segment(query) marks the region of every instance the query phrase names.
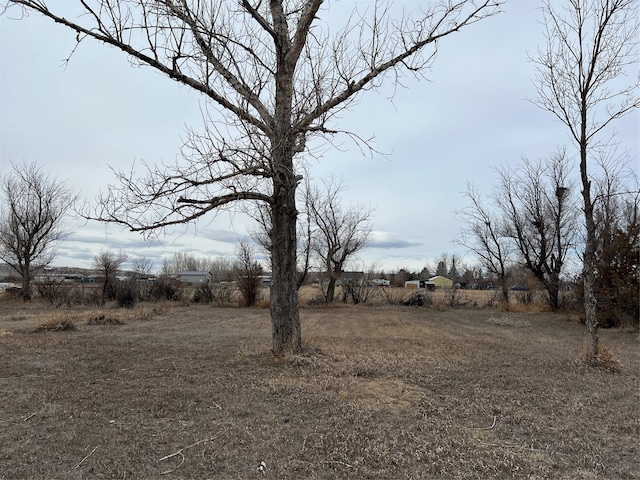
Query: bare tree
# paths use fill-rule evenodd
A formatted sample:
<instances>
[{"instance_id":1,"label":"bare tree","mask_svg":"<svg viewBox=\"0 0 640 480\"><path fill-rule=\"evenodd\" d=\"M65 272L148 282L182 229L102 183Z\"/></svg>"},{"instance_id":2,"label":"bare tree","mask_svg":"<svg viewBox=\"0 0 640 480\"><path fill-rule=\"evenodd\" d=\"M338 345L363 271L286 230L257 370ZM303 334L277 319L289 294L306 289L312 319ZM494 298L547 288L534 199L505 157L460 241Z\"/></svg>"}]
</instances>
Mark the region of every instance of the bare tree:
<instances>
[{"instance_id":1,"label":"bare tree","mask_svg":"<svg viewBox=\"0 0 640 480\"><path fill-rule=\"evenodd\" d=\"M36 272L49 265L55 256L54 244L69 234L63 223L66 214L74 205L77 198L64 183L47 175L37 163L20 165L12 165L12 170L1 179L0 190L0 258L22 277L22 289L21 294L24 301L29 301L32 297L31 282Z\"/></svg>"},{"instance_id":2,"label":"bare tree","mask_svg":"<svg viewBox=\"0 0 640 480\"><path fill-rule=\"evenodd\" d=\"M161 275L166 276L177 275L185 271L205 271L209 270L211 261L206 258L196 258L194 255L187 252L179 252L174 253L172 257L163 259L161 271Z\"/></svg>"},{"instance_id":3,"label":"bare tree","mask_svg":"<svg viewBox=\"0 0 640 480\"><path fill-rule=\"evenodd\" d=\"M236 250L237 263L236 264L236 272L238 288L245 302L246 306L250 307L255 305L257 301L261 284L261 279L260 277L263 273L263 267L255 260L255 250L251 244L246 240L241 240Z\"/></svg>"},{"instance_id":4,"label":"bare tree","mask_svg":"<svg viewBox=\"0 0 640 480\"><path fill-rule=\"evenodd\" d=\"M343 190L343 184L332 179L323 182L323 187L312 187L308 194L310 211L312 217L313 231L311 243L311 248L320 260L322 271L329 277L325 293L325 301L330 304L333 300L336 284L344 272L345 263L365 246L371 231L370 219L373 211L369 208L361 205L345 206L341 204L340 194Z\"/></svg>"},{"instance_id":5,"label":"bare tree","mask_svg":"<svg viewBox=\"0 0 640 480\"><path fill-rule=\"evenodd\" d=\"M563 149L557 153L545 161L532 162L525 158L522 164L514 169L504 168L498 171L499 183L494 198L501 211L505 234L512 239L524 265L544 286L548 295L549 305L556 310L560 305L559 291L560 279L567 256L575 247L577 227L578 211L571 198L571 185L568 179L570 167Z\"/></svg>"},{"instance_id":6,"label":"bare tree","mask_svg":"<svg viewBox=\"0 0 640 480\"><path fill-rule=\"evenodd\" d=\"M151 66L174 80L204 94L218 115L206 115L203 133L191 132L179 164L168 166L146 166L147 173L139 178L134 172L117 172L117 185L111 186L100 202L99 210L89 215L103 221L127 225L132 231L147 232L191 221L237 202L261 202L268 205L271 223L270 235L272 270L271 294L272 352L277 353L301 349L299 310L296 288L296 246L298 161L313 138L329 140L339 132L333 125L337 114L356 104L364 92L378 88L385 79L398 83L403 73L420 76L429 70L441 39L498 12L503 0L473 0L443 1L434 6L422 5L396 15L390 2L375 0L348 16L333 17L331 26L326 20L334 6L325 0L221 0L217 2L165 0L84 1L56 3L42 0L7 0L9 6L15 5L40 14L77 32L78 43L90 38L121 50L137 65Z\"/></svg>"},{"instance_id":7,"label":"bare tree","mask_svg":"<svg viewBox=\"0 0 640 480\"><path fill-rule=\"evenodd\" d=\"M141 277L149 276L153 269L153 262L150 258L142 256L136 256L131 259L134 276Z\"/></svg>"},{"instance_id":8,"label":"bare tree","mask_svg":"<svg viewBox=\"0 0 640 480\"><path fill-rule=\"evenodd\" d=\"M107 250L101 250L100 253L94 256L94 267L101 275L104 278L102 292L102 301L111 300L115 298L116 292L116 277L123 264L127 261L128 257L127 255L121 252L117 253Z\"/></svg>"},{"instance_id":9,"label":"bare tree","mask_svg":"<svg viewBox=\"0 0 640 480\"><path fill-rule=\"evenodd\" d=\"M630 325L638 326L640 309L640 184L638 176L629 166L624 157L617 157L613 154L599 160L604 174L594 182L594 213L597 232L598 246L596 254L596 263L598 271L596 289L598 301L597 310L599 324L606 327Z\"/></svg>"},{"instance_id":10,"label":"bare tree","mask_svg":"<svg viewBox=\"0 0 640 480\"><path fill-rule=\"evenodd\" d=\"M586 361L592 364L597 362L598 342L597 298L595 286L597 279L596 253L597 249L597 230L595 222L590 173L588 163L594 152L609 145L598 140L598 135L614 121L640 106L638 91L640 78L626 78L626 69L638 60L638 0L569 0L560 4L555 1L546 0L543 7L545 30L547 44L534 61L537 65L536 83L538 88L537 105L553 114L566 126L579 153L583 208L586 230L586 238L583 262L584 304L586 317L587 337Z\"/></svg>"},{"instance_id":11,"label":"bare tree","mask_svg":"<svg viewBox=\"0 0 640 480\"><path fill-rule=\"evenodd\" d=\"M499 213L491 210L483 202L480 193L469 183L465 195L470 200L470 206L456 213L464 223L461 237L458 243L470 249L480 260L482 265L489 273L494 275L499 279L502 289L502 300L505 304L509 302L508 268L512 261L512 241L506 234L506 229Z\"/></svg>"},{"instance_id":12,"label":"bare tree","mask_svg":"<svg viewBox=\"0 0 640 480\"><path fill-rule=\"evenodd\" d=\"M233 273L234 269L233 262L230 258L220 257L212 259L209 263L209 270L211 274L212 282L217 283L215 282L231 281L233 278Z\"/></svg>"}]
</instances>

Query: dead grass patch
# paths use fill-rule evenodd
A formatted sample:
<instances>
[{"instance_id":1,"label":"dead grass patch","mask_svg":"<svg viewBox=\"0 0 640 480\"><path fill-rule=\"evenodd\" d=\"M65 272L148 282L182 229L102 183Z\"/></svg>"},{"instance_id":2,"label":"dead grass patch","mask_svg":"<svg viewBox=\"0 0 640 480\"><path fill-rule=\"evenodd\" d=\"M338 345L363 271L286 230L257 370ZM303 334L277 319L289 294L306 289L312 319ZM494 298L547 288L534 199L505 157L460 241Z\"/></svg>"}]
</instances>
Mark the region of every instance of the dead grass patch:
<instances>
[{"instance_id":1,"label":"dead grass patch","mask_svg":"<svg viewBox=\"0 0 640 480\"><path fill-rule=\"evenodd\" d=\"M493 325L504 326L508 326L521 328L526 327L530 327L533 325L527 319L520 316L508 315L504 315L500 316L491 316L486 322Z\"/></svg>"},{"instance_id":2,"label":"dead grass patch","mask_svg":"<svg viewBox=\"0 0 640 480\"><path fill-rule=\"evenodd\" d=\"M615 374L576 365L575 356L584 338L584 328L557 314L501 313L494 310L447 309L441 312L423 308L385 307L304 308L300 314L305 343L302 353L277 358L270 354L271 328L268 310L191 305L153 315L150 303L139 312L108 308L66 312L68 318L78 320L78 335L25 335L30 327L53 315L51 309L0 310L0 330L15 333L0 337L0 479L25 480L100 478L237 479L322 480L353 479L572 479L579 478L635 480L640 479L639 412L640 372L630 367ZM637 332L602 331L602 339L622 364L637 365ZM90 316L102 314L127 320L121 327L88 328L83 322ZM14 323L9 317L23 314L29 319ZM519 325L525 319L533 328L508 328ZM267 468L263 474L256 469L263 461ZM148 312L150 321L139 321Z\"/></svg>"},{"instance_id":3,"label":"dead grass patch","mask_svg":"<svg viewBox=\"0 0 640 480\"><path fill-rule=\"evenodd\" d=\"M546 304L541 302L523 303L511 301L510 303L499 302L499 308L501 311L513 313L547 313L551 312L551 307Z\"/></svg>"},{"instance_id":4,"label":"dead grass patch","mask_svg":"<svg viewBox=\"0 0 640 480\"><path fill-rule=\"evenodd\" d=\"M57 316L48 319L38 325L32 329L32 333L50 332L69 331L73 331L77 329L76 325L72 320L67 317L61 317Z\"/></svg>"}]
</instances>

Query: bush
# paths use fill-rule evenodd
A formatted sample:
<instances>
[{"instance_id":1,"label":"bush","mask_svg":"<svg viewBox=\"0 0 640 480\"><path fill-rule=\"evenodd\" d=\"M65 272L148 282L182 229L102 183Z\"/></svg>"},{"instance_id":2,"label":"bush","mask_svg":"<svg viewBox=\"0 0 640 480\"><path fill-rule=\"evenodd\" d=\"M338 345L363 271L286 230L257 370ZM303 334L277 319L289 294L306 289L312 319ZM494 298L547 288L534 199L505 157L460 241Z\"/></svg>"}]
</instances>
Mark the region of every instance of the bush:
<instances>
[{"instance_id":1,"label":"bush","mask_svg":"<svg viewBox=\"0 0 640 480\"><path fill-rule=\"evenodd\" d=\"M431 294L426 292L415 292L408 297L408 299L404 301L404 305L415 306L429 306L433 303Z\"/></svg>"},{"instance_id":2,"label":"bush","mask_svg":"<svg viewBox=\"0 0 640 480\"><path fill-rule=\"evenodd\" d=\"M220 306L226 306L231 304L233 300L234 290L229 284L220 282L222 283L217 283L212 286L212 301L215 305Z\"/></svg>"},{"instance_id":3,"label":"bush","mask_svg":"<svg viewBox=\"0 0 640 480\"><path fill-rule=\"evenodd\" d=\"M116 288L115 297L116 302L119 307L128 308L133 308L137 300L138 296L138 291L136 281L132 279L120 282L119 282Z\"/></svg>"},{"instance_id":4,"label":"bush","mask_svg":"<svg viewBox=\"0 0 640 480\"><path fill-rule=\"evenodd\" d=\"M43 281L39 281L34 283L37 293L38 291L39 296L49 301L52 305L57 303L64 294L67 287L64 283L63 280L59 280L51 278L48 278Z\"/></svg>"},{"instance_id":5,"label":"bush","mask_svg":"<svg viewBox=\"0 0 640 480\"><path fill-rule=\"evenodd\" d=\"M166 277L159 277L153 284L149 291L149 299L154 300L161 300L178 301L182 299L183 294L182 290L178 287L174 281Z\"/></svg>"},{"instance_id":6,"label":"bush","mask_svg":"<svg viewBox=\"0 0 640 480\"><path fill-rule=\"evenodd\" d=\"M213 292L211 286L207 283L201 283L198 287L194 293L193 298L193 303L211 303L213 300Z\"/></svg>"}]
</instances>

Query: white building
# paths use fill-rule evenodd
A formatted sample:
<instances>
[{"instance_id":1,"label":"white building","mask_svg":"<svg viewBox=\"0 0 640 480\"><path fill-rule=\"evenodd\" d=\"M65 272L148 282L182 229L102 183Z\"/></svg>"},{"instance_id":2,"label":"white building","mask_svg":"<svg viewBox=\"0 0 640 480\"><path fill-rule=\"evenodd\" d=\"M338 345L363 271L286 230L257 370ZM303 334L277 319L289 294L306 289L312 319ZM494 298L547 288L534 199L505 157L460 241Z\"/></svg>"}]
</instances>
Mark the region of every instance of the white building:
<instances>
[{"instance_id":1,"label":"white building","mask_svg":"<svg viewBox=\"0 0 640 480\"><path fill-rule=\"evenodd\" d=\"M195 285L203 283L211 283L211 273L208 271L184 271L179 274L179 281L186 284Z\"/></svg>"}]
</instances>

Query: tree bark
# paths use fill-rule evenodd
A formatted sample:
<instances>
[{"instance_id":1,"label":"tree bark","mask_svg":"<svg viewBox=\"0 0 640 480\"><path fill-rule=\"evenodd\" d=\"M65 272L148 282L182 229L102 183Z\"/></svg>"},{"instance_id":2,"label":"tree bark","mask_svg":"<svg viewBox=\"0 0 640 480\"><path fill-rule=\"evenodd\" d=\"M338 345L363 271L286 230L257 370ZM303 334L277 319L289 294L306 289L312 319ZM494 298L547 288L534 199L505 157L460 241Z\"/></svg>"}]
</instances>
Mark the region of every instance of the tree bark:
<instances>
[{"instance_id":1,"label":"tree bark","mask_svg":"<svg viewBox=\"0 0 640 480\"><path fill-rule=\"evenodd\" d=\"M336 278L330 272L330 278L327 286L326 295L326 300L325 298L326 303L332 303L335 295Z\"/></svg>"},{"instance_id":2,"label":"tree bark","mask_svg":"<svg viewBox=\"0 0 640 480\"><path fill-rule=\"evenodd\" d=\"M295 188L280 188L274 178L275 193L272 211L272 228L270 233L272 249L271 253L272 275L270 287L270 309L272 324L272 352L277 355L298 352L301 348L301 329L298 304L298 292L296 287L297 243L296 238L297 214L295 206ZM296 182L294 178L288 180Z\"/></svg>"},{"instance_id":3,"label":"tree bark","mask_svg":"<svg viewBox=\"0 0 640 480\"><path fill-rule=\"evenodd\" d=\"M597 242L593 208L591 197L591 185L587 172L587 143L584 135L581 145L581 159L580 170L583 190L582 194L583 198L586 230L586 238L583 265L583 279L586 334L586 363L591 364L596 364L599 340L597 313L596 280L597 275L596 258ZM583 125L587 124L585 119Z\"/></svg>"},{"instance_id":4,"label":"tree bark","mask_svg":"<svg viewBox=\"0 0 640 480\"><path fill-rule=\"evenodd\" d=\"M28 263L24 265L22 273L22 289L21 293L23 301L27 302L31 300L32 298L31 277L30 266Z\"/></svg>"},{"instance_id":5,"label":"tree bark","mask_svg":"<svg viewBox=\"0 0 640 480\"><path fill-rule=\"evenodd\" d=\"M506 276L502 276L502 300L507 306L509 303L509 288L506 280Z\"/></svg>"}]
</instances>

